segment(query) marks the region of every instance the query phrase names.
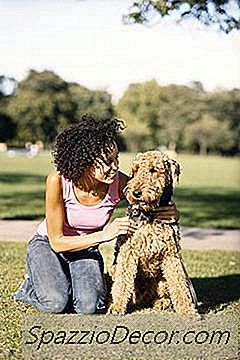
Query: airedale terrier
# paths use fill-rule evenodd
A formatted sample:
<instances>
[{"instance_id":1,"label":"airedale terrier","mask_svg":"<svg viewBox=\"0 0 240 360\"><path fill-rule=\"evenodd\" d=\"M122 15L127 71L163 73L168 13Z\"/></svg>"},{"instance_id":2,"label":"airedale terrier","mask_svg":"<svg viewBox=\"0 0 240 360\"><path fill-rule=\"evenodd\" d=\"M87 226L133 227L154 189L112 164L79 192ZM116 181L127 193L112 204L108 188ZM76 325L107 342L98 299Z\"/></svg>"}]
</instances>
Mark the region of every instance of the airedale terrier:
<instances>
[{"instance_id":1,"label":"airedale terrier","mask_svg":"<svg viewBox=\"0 0 240 360\"><path fill-rule=\"evenodd\" d=\"M179 179L180 171L180 166L176 161L169 158L166 154L159 151L149 151L137 155L132 164L132 177L129 181L124 191L129 204L128 215L137 223L138 229L132 236L121 236L117 241L115 249L115 260L109 271L113 281L111 292L111 298L108 313L122 314L126 313L129 304L144 306L151 306L160 310L168 309L177 313L199 315L196 306L196 295L183 263L180 251L180 242L181 236L178 222L160 220L155 216L159 207L167 205L171 200L174 182Z\"/></svg>"}]
</instances>

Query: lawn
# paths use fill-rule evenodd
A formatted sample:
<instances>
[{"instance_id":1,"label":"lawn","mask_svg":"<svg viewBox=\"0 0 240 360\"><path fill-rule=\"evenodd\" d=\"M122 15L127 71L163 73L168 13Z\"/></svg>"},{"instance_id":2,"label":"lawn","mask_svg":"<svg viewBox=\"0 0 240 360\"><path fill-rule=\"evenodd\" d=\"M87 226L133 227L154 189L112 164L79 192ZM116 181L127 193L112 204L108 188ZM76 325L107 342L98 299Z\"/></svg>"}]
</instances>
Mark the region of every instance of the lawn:
<instances>
[{"instance_id":1,"label":"lawn","mask_svg":"<svg viewBox=\"0 0 240 360\"><path fill-rule=\"evenodd\" d=\"M230 228L239 228L239 160L235 158L208 157L181 155L177 159L183 166L183 173L180 184L176 188L174 199L181 213L181 223L185 226L192 226ZM198 296L200 313L225 314L229 313L240 314L240 298L239 252L226 251L196 251L184 250L183 253L188 272L191 277ZM0 154L0 164L1 168L0 179L0 219L38 219L44 216L44 189L45 177L52 168L49 153L45 152L35 159L29 159L23 156L9 158L4 154ZM31 306L13 301L13 295L25 275L26 244L0 242L0 324L0 359L22 359L21 352L21 323L24 315L38 313ZM133 154L121 154L121 169L128 173ZM103 246L102 250L107 267L112 261L113 248L109 246ZM119 216L124 214L126 203L121 203L113 216ZM143 314L148 311L142 309Z\"/></svg>"},{"instance_id":2,"label":"lawn","mask_svg":"<svg viewBox=\"0 0 240 360\"><path fill-rule=\"evenodd\" d=\"M240 293L239 258L239 253L235 252L215 251L195 251L185 250L183 253L189 274L191 277L198 296L200 309L201 313L224 314L234 313L240 315L240 304L239 297ZM27 314L37 314L38 312L30 306L22 303L17 303L13 301L13 294L23 279L25 274L25 265L26 245L22 243L0 243L0 289L1 297L0 304L1 308L0 319L0 359L22 359L21 352L21 329L22 317ZM111 262L113 249L109 246L104 246L102 249L107 267ZM149 313L145 309L142 313Z\"/></svg>"},{"instance_id":3,"label":"lawn","mask_svg":"<svg viewBox=\"0 0 240 360\"><path fill-rule=\"evenodd\" d=\"M215 156L180 155L176 158L182 165L183 171L180 183L175 190L174 199L181 213L181 225L186 226L210 227L219 228L239 228L239 224L240 208L239 210L240 196L239 188L240 182L240 173L239 158L227 158ZM51 162L48 152L44 152L36 158L32 159L19 155L13 158L8 158L6 154L0 154L0 163L1 167L0 180L0 219L41 219L44 215L44 197L45 179L48 172L53 168ZM133 154L123 153L121 156L121 169L128 173ZM123 202L117 208L114 216L123 216L127 204Z\"/></svg>"}]
</instances>

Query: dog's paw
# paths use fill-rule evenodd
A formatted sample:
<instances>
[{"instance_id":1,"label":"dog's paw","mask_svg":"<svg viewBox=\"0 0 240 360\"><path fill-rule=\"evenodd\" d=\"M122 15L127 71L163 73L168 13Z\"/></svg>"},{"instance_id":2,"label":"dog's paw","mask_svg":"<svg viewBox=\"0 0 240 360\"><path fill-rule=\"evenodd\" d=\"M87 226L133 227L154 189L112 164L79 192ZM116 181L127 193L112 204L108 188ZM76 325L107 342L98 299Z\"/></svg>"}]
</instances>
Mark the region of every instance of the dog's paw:
<instances>
[{"instance_id":1,"label":"dog's paw","mask_svg":"<svg viewBox=\"0 0 240 360\"><path fill-rule=\"evenodd\" d=\"M198 309L190 309L182 313L182 315L187 315L188 318L195 321L200 320L201 320L202 317L201 316L197 310Z\"/></svg>"},{"instance_id":2,"label":"dog's paw","mask_svg":"<svg viewBox=\"0 0 240 360\"><path fill-rule=\"evenodd\" d=\"M153 304L153 309L160 310L160 311L163 310L171 310L172 308L172 304L170 299L168 298L158 298L160 299L156 299Z\"/></svg>"},{"instance_id":3,"label":"dog's paw","mask_svg":"<svg viewBox=\"0 0 240 360\"><path fill-rule=\"evenodd\" d=\"M124 315L126 311L124 307L123 309L123 307L112 304L111 304L107 312L107 314L123 315Z\"/></svg>"},{"instance_id":4,"label":"dog's paw","mask_svg":"<svg viewBox=\"0 0 240 360\"><path fill-rule=\"evenodd\" d=\"M195 310L191 315L190 313L190 317L195 321L201 320L202 318L202 317L196 309Z\"/></svg>"}]
</instances>

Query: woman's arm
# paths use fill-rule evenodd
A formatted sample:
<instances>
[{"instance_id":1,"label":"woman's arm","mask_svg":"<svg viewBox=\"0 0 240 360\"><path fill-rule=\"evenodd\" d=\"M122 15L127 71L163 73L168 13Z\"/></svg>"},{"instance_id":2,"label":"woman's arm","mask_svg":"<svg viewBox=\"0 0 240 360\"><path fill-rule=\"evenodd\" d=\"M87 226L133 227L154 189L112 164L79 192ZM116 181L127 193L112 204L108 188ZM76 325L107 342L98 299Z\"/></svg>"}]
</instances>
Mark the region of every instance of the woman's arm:
<instances>
[{"instance_id":1,"label":"woman's arm","mask_svg":"<svg viewBox=\"0 0 240 360\"><path fill-rule=\"evenodd\" d=\"M116 219L102 230L91 234L78 236L64 236L63 232L64 224L64 211L61 176L55 171L54 171L48 175L46 183L46 222L50 245L55 252L74 251L79 251L104 242L113 240L116 236L134 231L135 229L132 225L128 217L120 218Z\"/></svg>"}]
</instances>

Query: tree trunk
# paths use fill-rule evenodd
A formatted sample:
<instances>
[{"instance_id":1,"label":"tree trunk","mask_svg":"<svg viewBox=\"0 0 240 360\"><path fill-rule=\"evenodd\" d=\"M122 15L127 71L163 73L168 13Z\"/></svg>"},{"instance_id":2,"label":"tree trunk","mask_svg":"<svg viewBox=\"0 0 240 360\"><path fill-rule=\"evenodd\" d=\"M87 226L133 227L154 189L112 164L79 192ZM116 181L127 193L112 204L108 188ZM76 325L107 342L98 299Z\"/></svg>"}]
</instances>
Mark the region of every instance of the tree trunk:
<instances>
[{"instance_id":1,"label":"tree trunk","mask_svg":"<svg viewBox=\"0 0 240 360\"><path fill-rule=\"evenodd\" d=\"M170 142L168 148L168 149L172 151L176 151L176 142Z\"/></svg>"},{"instance_id":2,"label":"tree trunk","mask_svg":"<svg viewBox=\"0 0 240 360\"><path fill-rule=\"evenodd\" d=\"M202 142L198 145L200 145L200 155L207 155L207 146L205 142Z\"/></svg>"}]
</instances>

